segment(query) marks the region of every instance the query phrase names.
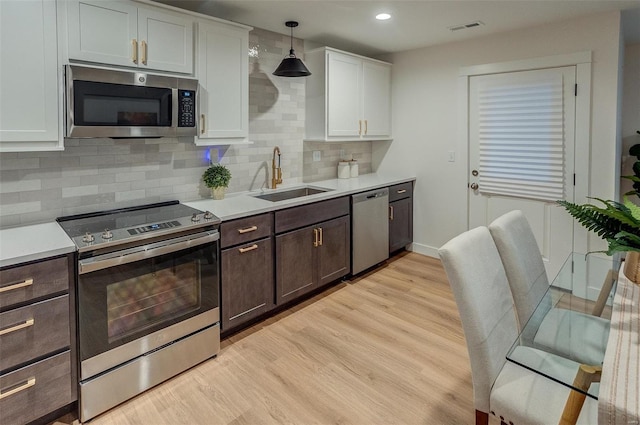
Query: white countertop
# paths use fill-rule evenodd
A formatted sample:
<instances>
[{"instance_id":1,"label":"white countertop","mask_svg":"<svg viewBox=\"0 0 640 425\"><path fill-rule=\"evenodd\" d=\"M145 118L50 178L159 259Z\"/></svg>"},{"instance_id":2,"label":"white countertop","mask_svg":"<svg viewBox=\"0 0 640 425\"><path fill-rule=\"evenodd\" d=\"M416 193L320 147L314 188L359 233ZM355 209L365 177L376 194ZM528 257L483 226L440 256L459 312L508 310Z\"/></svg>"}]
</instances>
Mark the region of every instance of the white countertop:
<instances>
[{"instance_id":1,"label":"white countertop","mask_svg":"<svg viewBox=\"0 0 640 425\"><path fill-rule=\"evenodd\" d=\"M49 257L73 252L77 249L71 240L56 222L53 222L0 230L0 267L3 267L25 262L43 259Z\"/></svg>"},{"instance_id":2,"label":"white countertop","mask_svg":"<svg viewBox=\"0 0 640 425\"><path fill-rule=\"evenodd\" d=\"M245 217L256 214L292 207L329 199L415 180L416 177L392 175L383 175L375 173L361 175L357 178L325 180L306 184L282 185L275 189L268 189L246 192L229 194L222 200L205 199L196 201L184 202L185 205L204 211L210 211L223 221ZM330 191L282 201L274 202L256 198L255 195L282 191L303 186L331 189Z\"/></svg>"},{"instance_id":3,"label":"white countertop","mask_svg":"<svg viewBox=\"0 0 640 425\"><path fill-rule=\"evenodd\" d=\"M415 177L372 173L361 175L357 178L324 180L307 184L282 185L276 190L269 189L250 192L236 193L228 195L222 200L203 199L183 203L186 205L204 211L210 211L224 221L262 213L306 204L415 180ZM75 246L71 240L56 222L53 222L0 230L0 267L12 266L19 263L38 260L75 251ZM329 189L329 191L313 195L275 202L255 198L255 195L285 190L303 186L308 186Z\"/></svg>"}]
</instances>

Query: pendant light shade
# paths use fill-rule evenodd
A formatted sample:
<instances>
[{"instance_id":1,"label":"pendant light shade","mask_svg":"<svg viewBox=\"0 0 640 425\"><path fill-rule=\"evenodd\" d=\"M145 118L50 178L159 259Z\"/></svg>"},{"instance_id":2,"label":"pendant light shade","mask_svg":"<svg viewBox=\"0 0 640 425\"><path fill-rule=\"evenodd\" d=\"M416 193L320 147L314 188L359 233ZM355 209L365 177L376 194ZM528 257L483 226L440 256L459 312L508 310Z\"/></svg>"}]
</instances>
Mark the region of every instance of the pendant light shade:
<instances>
[{"instance_id":1,"label":"pendant light shade","mask_svg":"<svg viewBox=\"0 0 640 425\"><path fill-rule=\"evenodd\" d=\"M298 22L294 21L288 21L284 24L291 29L291 45L289 55L283 59L279 66L273 73L273 75L285 77L302 77L311 75L311 73L302 61L302 60L296 57L293 47L293 28L298 26Z\"/></svg>"}]
</instances>

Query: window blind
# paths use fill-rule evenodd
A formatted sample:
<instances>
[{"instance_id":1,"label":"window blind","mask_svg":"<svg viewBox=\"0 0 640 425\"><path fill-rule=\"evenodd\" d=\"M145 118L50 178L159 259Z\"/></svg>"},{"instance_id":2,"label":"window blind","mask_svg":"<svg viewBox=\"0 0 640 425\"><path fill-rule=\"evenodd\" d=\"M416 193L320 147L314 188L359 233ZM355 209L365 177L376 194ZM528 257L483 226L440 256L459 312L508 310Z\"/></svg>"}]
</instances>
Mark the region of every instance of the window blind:
<instances>
[{"instance_id":1,"label":"window blind","mask_svg":"<svg viewBox=\"0 0 640 425\"><path fill-rule=\"evenodd\" d=\"M478 88L479 190L484 193L553 201L564 198L564 113L562 76L556 75L518 81L513 80L500 84L488 83Z\"/></svg>"}]
</instances>

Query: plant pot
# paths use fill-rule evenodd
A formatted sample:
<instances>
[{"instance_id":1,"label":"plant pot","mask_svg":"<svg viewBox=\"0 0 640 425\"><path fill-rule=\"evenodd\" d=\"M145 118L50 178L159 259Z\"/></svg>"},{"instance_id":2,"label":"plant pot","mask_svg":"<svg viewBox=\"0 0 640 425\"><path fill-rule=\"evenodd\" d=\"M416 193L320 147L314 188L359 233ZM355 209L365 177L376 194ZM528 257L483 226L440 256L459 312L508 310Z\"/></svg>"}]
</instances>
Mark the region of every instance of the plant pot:
<instances>
[{"instance_id":1,"label":"plant pot","mask_svg":"<svg viewBox=\"0 0 640 425\"><path fill-rule=\"evenodd\" d=\"M224 199L226 187L216 187L215 188L211 188L212 194L212 198L215 200L220 200Z\"/></svg>"},{"instance_id":2,"label":"plant pot","mask_svg":"<svg viewBox=\"0 0 640 425\"><path fill-rule=\"evenodd\" d=\"M640 252L634 251L628 251L626 254L623 271L624 275L631 281L637 284L640 284Z\"/></svg>"}]
</instances>

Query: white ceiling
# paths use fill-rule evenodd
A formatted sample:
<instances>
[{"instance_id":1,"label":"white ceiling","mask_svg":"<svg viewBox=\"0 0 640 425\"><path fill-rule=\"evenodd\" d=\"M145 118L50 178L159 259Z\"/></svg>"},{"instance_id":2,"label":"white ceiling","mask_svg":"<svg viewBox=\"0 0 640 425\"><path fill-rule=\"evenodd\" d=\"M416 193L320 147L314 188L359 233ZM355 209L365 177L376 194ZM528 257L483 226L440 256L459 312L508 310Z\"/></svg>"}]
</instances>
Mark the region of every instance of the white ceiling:
<instances>
[{"instance_id":1,"label":"white ceiling","mask_svg":"<svg viewBox=\"0 0 640 425\"><path fill-rule=\"evenodd\" d=\"M502 0L496 1L474 0L397 0L375 1L364 0L342 1L300 0L155 0L163 3L284 34L290 33L284 22L288 20L297 20L301 25L294 30L294 37L321 44L366 55L374 55L407 50L562 20L578 16L613 10L622 10L626 44L640 43L640 0ZM448 27L480 20L484 25L474 28L451 32ZM375 21L374 15L383 11L390 13L393 17L387 21Z\"/></svg>"}]
</instances>

